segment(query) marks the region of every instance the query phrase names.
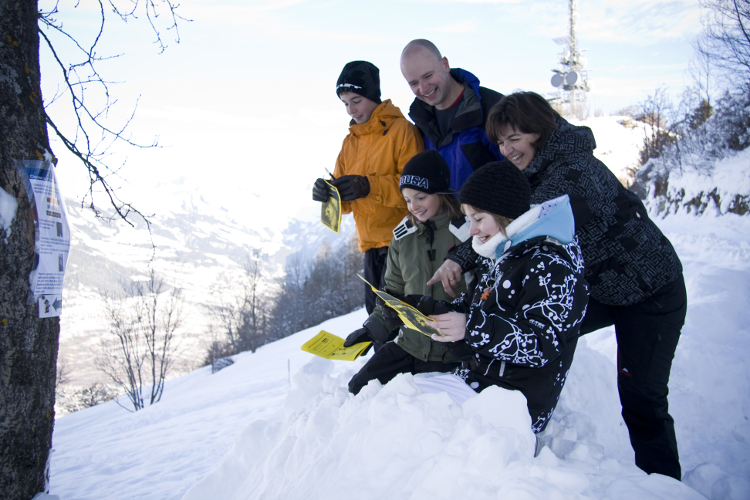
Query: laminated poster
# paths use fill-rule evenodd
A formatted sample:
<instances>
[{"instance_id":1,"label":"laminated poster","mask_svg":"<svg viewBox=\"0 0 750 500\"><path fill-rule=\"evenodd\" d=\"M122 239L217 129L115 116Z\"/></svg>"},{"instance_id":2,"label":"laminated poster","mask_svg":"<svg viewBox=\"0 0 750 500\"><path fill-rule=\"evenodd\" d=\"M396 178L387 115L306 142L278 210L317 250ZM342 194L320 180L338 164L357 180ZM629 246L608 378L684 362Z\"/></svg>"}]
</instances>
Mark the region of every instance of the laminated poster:
<instances>
[{"instance_id":1,"label":"laminated poster","mask_svg":"<svg viewBox=\"0 0 750 500\"><path fill-rule=\"evenodd\" d=\"M368 282L359 274L357 275L370 286L374 293L378 296L392 308L396 311L406 327L419 332L430 337L434 334L442 336L438 330L425 324L430 319L419 311L419 310L376 288Z\"/></svg>"},{"instance_id":2,"label":"laminated poster","mask_svg":"<svg viewBox=\"0 0 750 500\"><path fill-rule=\"evenodd\" d=\"M301 346L301 350L326 359L353 361L362 354L362 353L372 342L364 342L355 344L347 348L343 347L345 340L328 332L321 330L317 335Z\"/></svg>"},{"instance_id":3,"label":"laminated poster","mask_svg":"<svg viewBox=\"0 0 750 500\"><path fill-rule=\"evenodd\" d=\"M327 181L325 181L329 190L329 196L327 200L321 204L321 222L327 227L338 234L340 232L342 212L340 195L336 187Z\"/></svg>"},{"instance_id":4,"label":"laminated poster","mask_svg":"<svg viewBox=\"0 0 750 500\"><path fill-rule=\"evenodd\" d=\"M60 316L62 311L62 295L64 276L70 249L70 234L68 221L63 199L55 175L55 168L51 161L24 160L16 162L18 171L22 178L31 204L34 210L35 222L35 251L38 255L38 264L31 277L31 291L38 306L39 318Z\"/></svg>"}]
</instances>

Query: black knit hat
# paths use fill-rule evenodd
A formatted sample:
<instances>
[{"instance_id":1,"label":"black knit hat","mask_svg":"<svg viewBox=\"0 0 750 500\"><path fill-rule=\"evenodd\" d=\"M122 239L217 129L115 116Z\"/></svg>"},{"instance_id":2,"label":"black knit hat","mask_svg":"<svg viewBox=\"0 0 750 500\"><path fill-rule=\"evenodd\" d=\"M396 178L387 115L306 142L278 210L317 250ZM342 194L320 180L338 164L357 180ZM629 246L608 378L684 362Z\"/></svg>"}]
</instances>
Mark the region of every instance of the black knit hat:
<instances>
[{"instance_id":1,"label":"black knit hat","mask_svg":"<svg viewBox=\"0 0 750 500\"><path fill-rule=\"evenodd\" d=\"M429 194L451 194L457 192L450 188L450 170L444 158L435 150L429 150L419 153L410 159L404 167L400 181L400 189L409 188Z\"/></svg>"},{"instance_id":2,"label":"black knit hat","mask_svg":"<svg viewBox=\"0 0 750 500\"><path fill-rule=\"evenodd\" d=\"M471 174L461 188L459 195L459 203L469 205L479 210L513 219L517 218L530 209L531 188L525 175L511 161L505 160L488 163Z\"/></svg>"},{"instance_id":3,"label":"black knit hat","mask_svg":"<svg viewBox=\"0 0 750 500\"><path fill-rule=\"evenodd\" d=\"M338 79L336 89L337 97L343 92L351 92L362 96L378 104L381 103L380 95L381 95L380 89L379 70L375 65L366 61L353 61L346 64Z\"/></svg>"}]
</instances>

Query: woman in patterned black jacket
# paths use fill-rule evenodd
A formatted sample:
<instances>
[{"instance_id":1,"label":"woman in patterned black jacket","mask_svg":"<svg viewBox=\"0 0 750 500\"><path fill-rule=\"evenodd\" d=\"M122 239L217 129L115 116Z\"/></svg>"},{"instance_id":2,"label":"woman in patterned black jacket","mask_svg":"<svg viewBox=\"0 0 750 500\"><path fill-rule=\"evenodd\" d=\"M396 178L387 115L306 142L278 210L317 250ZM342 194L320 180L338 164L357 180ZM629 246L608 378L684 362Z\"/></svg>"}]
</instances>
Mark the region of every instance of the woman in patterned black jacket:
<instances>
[{"instance_id":1,"label":"woman in patterned black jacket","mask_svg":"<svg viewBox=\"0 0 750 500\"><path fill-rule=\"evenodd\" d=\"M478 253L479 279L475 288L451 304L436 303L432 311L422 311L433 315L434 325L443 336L434 335L433 340L448 343L449 350L464 363L455 373L477 392L491 385L521 391L526 398L534 433L542 432L551 417L566 379L573 357L588 298L588 286L583 276L583 259L574 235L575 230L572 212L567 195L538 205L530 206L530 188L524 176L512 163L505 161L476 170L462 187L459 197L463 209L470 221L473 248ZM453 311L441 314L447 308Z\"/></svg>"},{"instance_id":2,"label":"woman in patterned black jacket","mask_svg":"<svg viewBox=\"0 0 750 500\"><path fill-rule=\"evenodd\" d=\"M671 365L686 315L687 301L681 263L670 242L652 221L639 198L624 187L604 164L592 155L596 144L590 128L573 126L557 114L543 97L530 92L520 92L504 97L490 112L486 126L489 137L499 145L501 153L514 163L527 177L532 187L532 203L567 194L570 198L576 225L576 231L583 254L591 295L586 317L581 327L582 335L614 324L618 348L618 387L624 420L628 428L637 466L648 473L659 473L680 479L681 473L673 420L668 411L668 384ZM440 278L445 286L456 273L471 268L465 247L448 255L448 259L430 283Z\"/></svg>"}]
</instances>

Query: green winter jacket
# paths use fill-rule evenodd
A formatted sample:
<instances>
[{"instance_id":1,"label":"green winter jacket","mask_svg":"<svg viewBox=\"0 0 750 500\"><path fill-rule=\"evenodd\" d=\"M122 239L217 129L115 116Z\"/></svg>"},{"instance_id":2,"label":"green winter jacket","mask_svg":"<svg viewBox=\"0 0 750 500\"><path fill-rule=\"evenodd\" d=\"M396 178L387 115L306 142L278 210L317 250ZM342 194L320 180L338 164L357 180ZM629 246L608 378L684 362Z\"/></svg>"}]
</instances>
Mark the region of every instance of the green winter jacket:
<instances>
[{"instance_id":1,"label":"green winter jacket","mask_svg":"<svg viewBox=\"0 0 750 500\"><path fill-rule=\"evenodd\" d=\"M463 242L449 230L450 221L449 213L445 212L427 222L433 226L433 244L428 243L428 229L425 224L417 223L417 231L398 239L394 237L390 244L385 276L386 290L404 295L414 294L431 296L436 300L451 302L453 298L448 295L440 282L428 287L426 283L443 263L448 250ZM423 361L456 361L448 352L444 344L433 341L427 335L402 327L396 340L398 345L411 355ZM454 289L458 297L467 289L463 275ZM387 328L382 312L378 306L370 317L377 320Z\"/></svg>"}]
</instances>

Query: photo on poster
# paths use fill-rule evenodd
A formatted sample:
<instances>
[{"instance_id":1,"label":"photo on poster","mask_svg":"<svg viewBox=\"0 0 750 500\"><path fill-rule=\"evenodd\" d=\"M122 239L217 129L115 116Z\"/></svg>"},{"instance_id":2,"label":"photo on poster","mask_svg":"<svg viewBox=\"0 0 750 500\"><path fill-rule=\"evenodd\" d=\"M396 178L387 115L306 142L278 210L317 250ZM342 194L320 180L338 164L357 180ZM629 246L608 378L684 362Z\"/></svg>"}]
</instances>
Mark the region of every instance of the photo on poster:
<instances>
[{"instance_id":1,"label":"photo on poster","mask_svg":"<svg viewBox=\"0 0 750 500\"><path fill-rule=\"evenodd\" d=\"M45 295L40 296L38 300L38 313L40 318L57 317L61 315L62 307L62 297L54 295Z\"/></svg>"}]
</instances>

